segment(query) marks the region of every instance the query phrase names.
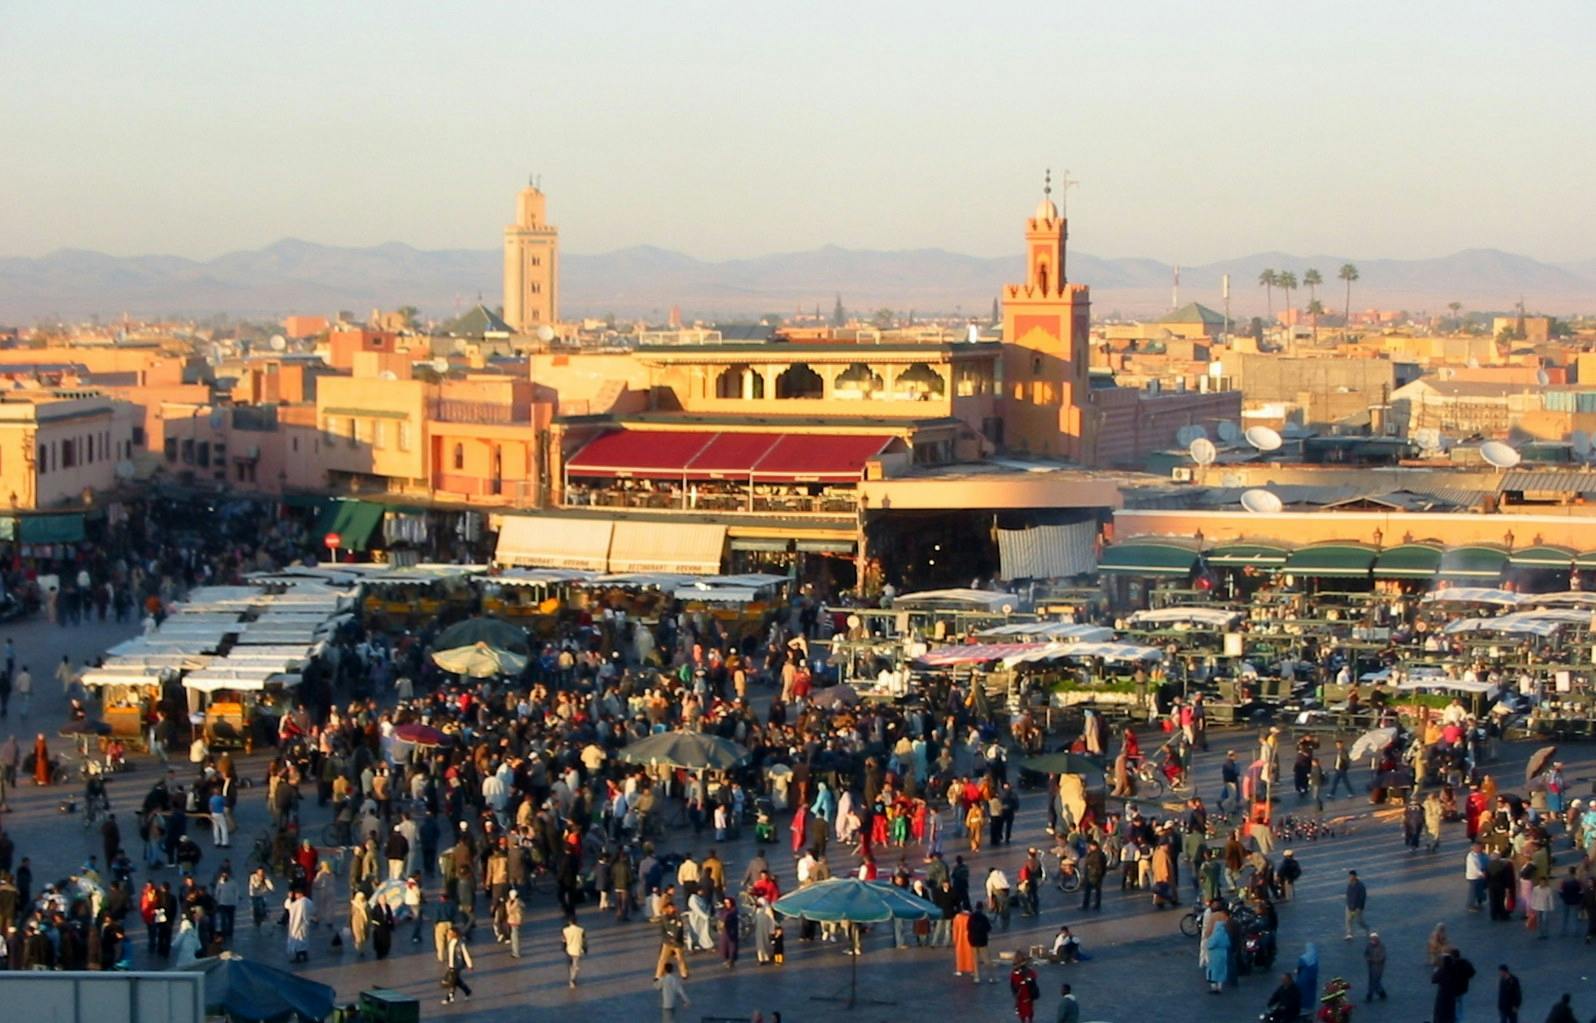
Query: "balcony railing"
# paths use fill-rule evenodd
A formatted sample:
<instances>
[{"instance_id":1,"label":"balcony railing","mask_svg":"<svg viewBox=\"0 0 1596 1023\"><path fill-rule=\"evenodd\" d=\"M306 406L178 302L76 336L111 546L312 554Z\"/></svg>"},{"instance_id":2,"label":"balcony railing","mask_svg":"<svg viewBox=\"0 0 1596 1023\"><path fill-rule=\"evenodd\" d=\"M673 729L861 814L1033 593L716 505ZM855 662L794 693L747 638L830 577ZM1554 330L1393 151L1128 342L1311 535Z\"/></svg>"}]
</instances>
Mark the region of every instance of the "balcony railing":
<instances>
[{"instance_id":1,"label":"balcony railing","mask_svg":"<svg viewBox=\"0 0 1596 1023\"><path fill-rule=\"evenodd\" d=\"M498 425L511 425L531 423L531 406L521 407L504 403L447 399L440 399L431 403L428 411L431 418L438 421L471 424Z\"/></svg>"},{"instance_id":2,"label":"balcony railing","mask_svg":"<svg viewBox=\"0 0 1596 1023\"><path fill-rule=\"evenodd\" d=\"M857 498L851 491L817 495L754 494L751 501L747 493L700 493L695 497L672 491L638 491L574 488L565 494L566 507L597 507L692 513L701 512L744 513L792 515L822 515L830 517L853 516L857 510Z\"/></svg>"}]
</instances>

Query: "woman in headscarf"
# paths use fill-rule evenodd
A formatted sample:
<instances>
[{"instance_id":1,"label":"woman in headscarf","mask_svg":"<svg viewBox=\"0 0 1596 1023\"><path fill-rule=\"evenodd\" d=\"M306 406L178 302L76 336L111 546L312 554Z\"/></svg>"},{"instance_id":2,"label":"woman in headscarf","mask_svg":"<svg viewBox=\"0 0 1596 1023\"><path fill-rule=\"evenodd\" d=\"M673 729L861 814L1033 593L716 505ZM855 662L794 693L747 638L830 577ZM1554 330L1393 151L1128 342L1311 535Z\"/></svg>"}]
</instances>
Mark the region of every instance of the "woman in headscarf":
<instances>
[{"instance_id":1,"label":"woman in headscarf","mask_svg":"<svg viewBox=\"0 0 1596 1023\"><path fill-rule=\"evenodd\" d=\"M41 732L36 735L34 750L34 778L36 785L49 785L51 776L49 752L45 734Z\"/></svg>"},{"instance_id":2,"label":"woman in headscarf","mask_svg":"<svg viewBox=\"0 0 1596 1023\"><path fill-rule=\"evenodd\" d=\"M740 944L740 922L735 900L728 896L722 899L721 906L717 914L718 946L725 967L729 969L736 965Z\"/></svg>"},{"instance_id":3,"label":"woman in headscarf","mask_svg":"<svg viewBox=\"0 0 1596 1023\"><path fill-rule=\"evenodd\" d=\"M1203 947L1206 954L1205 975L1211 994L1220 994L1228 978L1228 962L1230 958L1231 943L1229 931L1222 911L1210 910L1207 916L1214 918L1204 939Z\"/></svg>"},{"instance_id":4,"label":"woman in headscarf","mask_svg":"<svg viewBox=\"0 0 1596 1023\"><path fill-rule=\"evenodd\" d=\"M955 976L973 975L976 967L974 949L969 940L969 922L972 916L968 910L962 910L955 915L952 924L952 941L955 958Z\"/></svg>"},{"instance_id":5,"label":"woman in headscarf","mask_svg":"<svg viewBox=\"0 0 1596 1023\"><path fill-rule=\"evenodd\" d=\"M687 946L689 951L707 950L715 947L713 932L712 905L701 889L695 889L689 898L686 925Z\"/></svg>"},{"instance_id":6,"label":"woman in headscarf","mask_svg":"<svg viewBox=\"0 0 1596 1023\"><path fill-rule=\"evenodd\" d=\"M181 968L194 962L200 957L201 950L199 935L191 920L186 914L181 921L178 933L172 947L173 957L173 968Z\"/></svg>"},{"instance_id":7,"label":"woman in headscarf","mask_svg":"<svg viewBox=\"0 0 1596 1023\"><path fill-rule=\"evenodd\" d=\"M315 907L325 907L330 923L335 910L336 881L329 861L323 860L317 866L317 870L310 888L310 895Z\"/></svg>"},{"instance_id":8,"label":"woman in headscarf","mask_svg":"<svg viewBox=\"0 0 1596 1023\"><path fill-rule=\"evenodd\" d=\"M352 936L352 942L358 958L364 958L370 927L370 919L368 899L365 893L357 889L351 901L349 924Z\"/></svg>"},{"instance_id":9,"label":"woman in headscarf","mask_svg":"<svg viewBox=\"0 0 1596 1023\"><path fill-rule=\"evenodd\" d=\"M384 900L377 899L370 907L369 912L371 936L375 956L377 960L386 960L391 950L392 933L395 925L394 909Z\"/></svg>"},{"instance_id":10,"label":"woman in headscarf","mask_svg":"<svg viewBox=\"0 0 1596 1023\"><path fill-rule=\"evenodd\" d=\"M792 853L795 857L800 855L805 846L809 813L807 804L801 802L795 810L790 825Z\"/></svg>"},{"instance_id":11,"label":"woman in headscarf","mask_svg":"<svg viewBox=\"0 0 1596 1023\"><path fill-rule=\"evenodd\" d=\"M762 964L770 962L774 956L774 934L776 927L776 918L768 899L760 898L754 914L754 936L757 961Z\"/></svg>"},{"instance_id":12,"label":"woman in headscarf","mask_svg":"<svg viewBox=\"0 0 1596 1023\"><path fill-rule=\"evenodd\" d=\"M1305 1001L1313 999L1318 993L1317 981L1319 966L1319 954L1315 943L1309 942L1298 960L1296 970L1296 982L1299 990L1303 992Z\"/></svg>"},{"instance_id":13,"label":"woman in headscarf","mask_svg":"<svg viewBox=\"0 0 1596 1023\"><path fill-rule=\"evenodd\" d=\"M860 824L855 809L855 800L852 789L844 791L838 801L834 833L838 842L844 845L852 845L854 834Z\"/></svg>"}]
</instances>

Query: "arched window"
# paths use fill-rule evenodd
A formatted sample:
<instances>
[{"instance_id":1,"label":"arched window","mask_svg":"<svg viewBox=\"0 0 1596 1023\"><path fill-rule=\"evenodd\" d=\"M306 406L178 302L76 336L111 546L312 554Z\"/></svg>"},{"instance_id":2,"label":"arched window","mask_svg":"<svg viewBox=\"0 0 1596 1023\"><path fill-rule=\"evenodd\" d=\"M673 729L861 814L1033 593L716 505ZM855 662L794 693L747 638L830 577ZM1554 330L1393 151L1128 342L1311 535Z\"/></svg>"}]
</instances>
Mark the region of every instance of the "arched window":
<instances>
[{"instance_id":1,"label":"arched window","mask_svg":"<svg viewBox=\"0 0 1596 1023\"><path fill-rule=\"evenodd\" d=\"M776 399L820 399L824 392L824 380L806 364L799 363L789 367L776 378Z\"/></svg>"},{"instance_id":2,"label":"arched window","mask_svg":"<svg viewBox=\"0 0 1596 1023\"><path fill-rule=\"evenodd\" d=\"M739 363L728 365L715 379L715 398L720 399L763 399L765 395L765 382L763 376L748 365Z\"/></svg>"},{"instance_id":3,"label":"arched window","mask_svg":"<svg viewBox=\"0 0 1596 1023\"><path fill-rule=\"evenodd\" d=\"M463 444L455 443L453 450L453 468L456 470L463 470L465 461Z\"/></svg>"},{"instance_id":4,"label":"arched window","mask_svg":"<svg viewBox=\"0 0 1596 1023\"><path fill-rule=\"evenodd\" d=\"M897 391L911 393L919 398L940 397L945 394L945 383L941 375L923 363L913 363L898 376Z\"/></svg>"},{"instance_id":5,"label":"arched window","mask_svg":"<svg viewBox=\"0 0 1596 1023\"><path fill-rule=\"evenodd\" d=\"M834 379L834 392L839 396L851 396L869 397L883 389L883 377L864 363L852 363Z\"/></svg>"}]
</instances>

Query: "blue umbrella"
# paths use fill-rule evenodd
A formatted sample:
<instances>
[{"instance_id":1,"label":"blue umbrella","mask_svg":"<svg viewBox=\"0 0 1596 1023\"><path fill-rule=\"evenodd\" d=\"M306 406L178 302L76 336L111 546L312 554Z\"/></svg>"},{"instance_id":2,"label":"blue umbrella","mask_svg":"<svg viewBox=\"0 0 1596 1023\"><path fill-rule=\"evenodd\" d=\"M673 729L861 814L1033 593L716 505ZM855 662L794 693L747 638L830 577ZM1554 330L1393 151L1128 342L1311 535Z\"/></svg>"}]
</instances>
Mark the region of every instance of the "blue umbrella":
<instances>
[{"instance_id":1,"label":"blue umbrella","mask_svg":"<svg viewBox=\"0 0 1596 1023\"><path fill-rule=\"evenodd\" d=\"M774 911L785 916L823 922L840 922L850 924L850 933L857 934L856 925L878 923L899 919L924 919L940 913L939 909L928 901L888 883L866 881L853 877L828 879L805 886L780 898L773 907ZM849 992L845 1006L852 1009L857 1001L857 965L861 950L855 941L851 963Z\"/></svg>"},{"instance_id":2,"label":"blue umbrella","mask_svg":"<svg viewBox=\"0 0 1596 1023\"><path fill-rule=\"evenodd\" d=\"M331 987L228 952L219 957L199 960L186 969L204 974L205 1002L207 1013L225 1014L229 1019L251 1023L285 1023L292 1020L323 1021L330 1015L335 1005L336 991Z\"/></svg>"}]
</instances>

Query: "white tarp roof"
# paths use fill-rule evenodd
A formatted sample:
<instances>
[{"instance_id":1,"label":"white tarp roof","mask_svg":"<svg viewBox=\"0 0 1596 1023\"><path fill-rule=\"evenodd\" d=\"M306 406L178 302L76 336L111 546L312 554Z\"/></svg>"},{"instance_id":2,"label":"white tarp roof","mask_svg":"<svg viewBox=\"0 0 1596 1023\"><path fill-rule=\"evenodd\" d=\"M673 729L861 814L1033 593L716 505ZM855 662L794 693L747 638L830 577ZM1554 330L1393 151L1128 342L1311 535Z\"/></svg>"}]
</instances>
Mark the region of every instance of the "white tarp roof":
<instances>
[{"instance_id":1,"label":"white tarp roof","mask_svg":"<svg viewBox=\"0 0 1596 1023\"><path fill-rule=\"evenodd\" d=\"M1020 601L1015 594L1004 592L962 588L915 592L895 597L892 608L899 610L971 610L1007 613L1017 607Z\"/></svg>"},{"instance_id":2,"label":"white tarp roof","mask_svg":"<svg viewBox=\"0 0 1596 1023\"><path fill-rule=\"evenodd\" d=\"M1457 587L1426 593L1420 603L1429 604L1452 604L1473 603L1490 604L1502 606L1517 606L1525 600L1521 595L1500 589L1479 587Z\"/></svg>"},{"instance_id":3,"label":"white tarp roof","mask_svg":"<svg viewBox=\"0 0 1596 1023\"><path fill-rule=\"evenodd\" d=\"M486 584L528 587L555 585L589 581L596 577L597 573L571 569L518 568L508 568L497 574L478 574L473 577L474 581Z\"/></svg>"},{"instance_id":4,"label":"white tarp roof","mask_svg":"<svg viewBox=\"0 0 1596 1023\"><path fill-rule=\"evenodd\" d=\"M1079 623L1069 623L1054 621L1038 621L1004 625L979 631L975 634L981 638L1032 638L1053 642L1102 642L1114 639L1114 632L1110 627Z\"/></svg>"},{"instance_id":5,"label":"white tarp roof","mask_svg":"<svg viewBox=\"0 0 1596 1023\"><path fill-rule=\"evenodd\" d=\"M221 643L221 637L161 637L155 634L147 637L143 636L135 637L113 646L106 651L107 655L115 657L150 654L187 655L214 654Z\"/></svg>"},{"instance_id":6,"label":"white tarp roof","mask_svg":"<svg viewBox=\"0 0 1596 1023\"><path fill-rule=\"evenodd\" d=\"M1584 591L1566 591L1558 593L1521 595L1520 604L1526 607L1589 606L1596 606L1596 592Z\"/></svg>"},{"instance_id":7,"label":"white tarp roof","mask_svg":"<svg viewBox=\"0 0 1596 1023\"><path fill-rule=\"evenodd\" d=\"M259 673L233 670L225 671L209 669L190 674L182 681L185 688L207 693L223 690L246 692L256 692L271 687L293 688L301 682L301 676L297 673L286 673L267 670Z\"/></svg>"},{"instance_id":8,"label":"white tarp roof","mask_svg":"<svg viewBox=\"0 0 1596 1023\"><path fill-rule=\"evenodd\" d=\"M1443 630L1446 635L1477 632L1532 635L1540 637L1549 637L1568 626L1582 626L1589 628L1593 622L1591 611L1574 608L1558 608L1505 614L1494 618L1467 618L1448 623Z\"/></svg>"},{"instance_id":9,"label":"white tarp roof","mask_svg":"<svg viewBox=\"0 0 1596 1023\"><path fill-rule=\"evenodd\" d=\"M1131 615L1129 620L1132 625L1189 623L1220 629L1230 628L1239 623L1244 616L1238 611L1221 608L1189 606L1178 606L1159 609L1138 611Z\"/></svg>"}]
</instances>

